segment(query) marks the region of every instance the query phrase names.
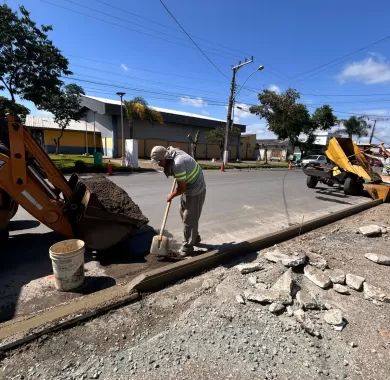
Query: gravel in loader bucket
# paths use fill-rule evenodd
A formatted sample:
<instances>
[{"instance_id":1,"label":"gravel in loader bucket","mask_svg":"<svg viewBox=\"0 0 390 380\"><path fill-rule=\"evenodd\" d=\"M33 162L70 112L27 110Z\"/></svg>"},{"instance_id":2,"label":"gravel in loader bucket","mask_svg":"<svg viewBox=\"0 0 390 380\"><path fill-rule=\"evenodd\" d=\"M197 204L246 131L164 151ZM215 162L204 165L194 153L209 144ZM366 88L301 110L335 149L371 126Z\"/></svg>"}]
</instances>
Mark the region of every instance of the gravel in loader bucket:
<instances>
[{"instance_id":1,"label":"gravel in loader bucket","mask_svg":"<svg viewBox=\"0 0 390 380\"><path fill-rule=\"evenodd\" d=\"M147 224L148 220L142 213L138 205L134 203L128 194L121 188L104 176L95 176L88 178L79 179L77 175L73 175L69 181L69 183L74 192L74 196L68 207L70 215L74 210L72 218L76 235L84 240L88 248L94 250L104 250L113 246L123 240L127 237L136 233L138 229Z\"/></svg>"}]
</instances>

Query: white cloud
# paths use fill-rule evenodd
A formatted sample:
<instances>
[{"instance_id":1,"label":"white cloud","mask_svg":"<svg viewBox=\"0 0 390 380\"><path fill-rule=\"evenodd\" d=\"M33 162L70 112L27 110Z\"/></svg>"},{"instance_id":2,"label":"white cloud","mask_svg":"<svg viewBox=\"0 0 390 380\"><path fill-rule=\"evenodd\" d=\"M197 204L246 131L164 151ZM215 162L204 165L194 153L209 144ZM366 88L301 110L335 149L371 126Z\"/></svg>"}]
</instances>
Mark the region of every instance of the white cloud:
<instances>
[{"instance_id":1,"label":"white cloud","mask_svg":"<svg viewBox=\"0 0 390 380\"><path fill-rule=\"evenodd\" d=\"M201 112L203 115L210 116L210 113L208 111L204 110L201 111Z\"/></svg>"},{"instance_id":2,"label":"white cloud","mask_svg":"<svg viewBox=\"0 0 390 380\"><path fill-rule=\"evenodd\" d=\"M279 88L277 85L273 84L271 84L268 88L268 90L275 92L275 93L280 94L281 92L280 86Z\"/></svg>"},{"instance_id":3,"label":"white cloud","mask_svg":"<svg viewBox=\"0 0 390 380\"><path fill-rule=\"evenodd\" d=\"M250 106L244 103L237 103L235 104L234 117L234 122L239 123L241 119L247 118L253 116L249 111L249 108Z\"/></svg>"},{"instance_id":4,"label":"white cloud","mask_svg":"<svg viewBox=\"0 0 390 380\"><path fill-rule=\"evenodd\" d=\"M390 82L390 63L385 61L383 58L376 56L371 55L371 56L367 58L360 61L354 62L346 66L343 70L339 75L338 78L341 83L344 83L348 81L352 81L361 82L367 84L376 84L381 83Z\"/></svg>"},{"instance_id":5,"label":"white cloud","mask_svg":"<svg viewBox=\"0 0 390 380\"><path fill-rule=\"evenodd\" d=\"M125 71L128 71L128 67L124 64L123 63L119 66Z\"/></svg>"},{"instance_id":6,"label":"white cloud","mask_svg":"<svg viewBox=\"0 0 390 380\"><path fill-rule=\"evenodd\" d=\"M207 107L208 104L205 100L200 97L192 98L188 96L183 96L185 97L180 97L179 99L181 103L185 104L198 108Z\"/></svg>"}]
</instances>

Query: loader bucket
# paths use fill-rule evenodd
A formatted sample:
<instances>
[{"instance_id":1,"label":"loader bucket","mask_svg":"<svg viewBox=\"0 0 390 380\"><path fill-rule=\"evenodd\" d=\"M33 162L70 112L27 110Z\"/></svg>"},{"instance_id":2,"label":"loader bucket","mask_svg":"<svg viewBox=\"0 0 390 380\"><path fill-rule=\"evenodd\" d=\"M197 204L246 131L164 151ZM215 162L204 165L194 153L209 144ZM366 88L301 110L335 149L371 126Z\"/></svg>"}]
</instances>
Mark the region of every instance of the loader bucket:
<instances>
[{"instance_id":1,"label":"loader bucket","mask_svg":"<svg viewBox=\"0 0 390 380\"><path fill-rule=\"evenodd\" d=\"M80 180L77 175L72 175L69 184L73 191L73 196L66 206L66 212L72 222L75 235L85 241L88 248L94 250L104 250L109 248L120 242L126 238L136 233L137 230L148 223L148 219L144 216L139 208L131 199L125 191L103 176L96 176Z\"/></svg>"},{"instance_id":2,"label":"loader bucket","mask_svg":"<svg viewBox=\"0 0 390 380\"><path fill-rule=\"evenodd\" d=\"M364 190L368 192L371 197L375 200L380 199L384 202L388 201L390 187L389 185L381 184L375 184L371 183L373 184L364 184Z\"/></svg>"},{"instance_id":3,"label":"loader bucket","mask_svg":"<svg viewBox=\"0 0 390 380\"><path fill-rule=\"evenodd\" d=\"M363 153L359 149L349 138L337 138L335 137L330 140L325 154L334 164L348 172L353 173L364 180L371 181L380 181L381 179L379 175L373 172Z\"/></svg>"}]
</instances>

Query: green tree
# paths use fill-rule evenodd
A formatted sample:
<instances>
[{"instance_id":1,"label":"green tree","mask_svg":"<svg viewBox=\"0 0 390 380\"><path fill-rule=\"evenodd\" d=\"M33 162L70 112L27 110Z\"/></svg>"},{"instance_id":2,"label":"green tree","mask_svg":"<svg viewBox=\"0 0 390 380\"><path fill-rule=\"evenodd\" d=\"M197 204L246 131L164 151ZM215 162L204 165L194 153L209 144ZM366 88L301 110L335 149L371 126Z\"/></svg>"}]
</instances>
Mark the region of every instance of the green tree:
<instances>
[{"instance_id":1,"label":"green tree","mask_svg":"<svg viewBox=\"0 0 390 380\"><path fill-rule=\"evenodd\" d=\"M68 61L54 45L48 37L48 32L52 30L51 26L42 25L38 26L31 20L29 12L22 6L19 8L20 16L5 4L0 6L0 89L8 91L11 100L14 104L17 96L22 99L29 100L39 107L44 103L49 101L53 94L58 94L62 85L61 76L72 74L68 69Z\"/></svg>"},{"instance_id":2,"label":"green tree","mask_svg":"<svg viewBox=\"0 0 390 380\"><path fill-rule=\"evenodd\" d=\"M261 104L250 107L250 112L266 119L268 124L268 129L277 135L279 139L288 139L293 148L300 145L299 136L302 133L308 133L313 127L309 113L305 105L296 102L300 97L299 93L293 89L287 89L284 93L278 94L269 90L265 90L257 96Z\"/></svg>"},{"instance_id":3,"label":"green tree","mask_svg":"<svg viewBox=\"0 0 390 380\"><path fill-rule=\"evenodd\" d=\"M223 127L219 127L209 130L206 134L206 140L211 143L218 144L218 145L220 149L220 158L222 161L224 148L225 128ZM229 133L229 138L235 137L237 138L241 133L240 129L234 126L233 126Z\"/></svg>"},{"instance_id":4,"label":"green tree","mask_svg":"<svg viewBox=\"0 0 390 380\"><path fill-rule=\"evenodd\" d=\"M343 120L342 119L343 128L337 131L348 135L348 137L352 139L352 136L355 135L359 138L368 135L368 132L369 126L366 120L362 117L351 116L349 119Z\"/></svg>"},{"instance_id":5,"label":"green tree","mask_svg":"<svg viewBox=\"0 0 390 380\"><path fill-rule=\"evenodd\" d=\"M64 86L59 93L53 95L49 100L44 102L40 107L51 112L54 116L54 120L59 126L61 130L59 136L54 139L56 147L56 154L60 153L60 141L63 136L65 128L69 125L72 120L79 121L85 114L85 109L81 105L81 96L85 94L83 88L75 84L70 84Z\"/></svg>"},{"instance_id":6,"label":"green tree","mask_svg":"<svg viewBox=\"0 0 390 380\"><path fill-rule=\"evenodd\" d=\"M313 145L315 138L314 133L316 129L326 130L332 127L336 123L336 119L330 106L325 105L316 109L312 116L310 114L305 105L298 102L300 95L296 90L290 88L279 94L269 90L265 90L257 96L261 104L250 107L250 112L266 119L268 125L268 129L277 135L280 140L288 139L294 152L295 147L299 147L303 157ZM306 135L305 141L299 140L302 134Z\"/></svg>"},{"instance_id":7,"label":"green tree","mask_svg":"<svg viewBox=\"0 0 390 380\"><path fill-rule=\"evenodd\" d=\"M0 96L0 117L4 117L7 113L11 113L15 115L20 119L24 121L26 117L30 112L28 108L22 105L15 102L13 102L7 98L2 96Z\"/></svg>"},{"instance_id":8,"label":"green tree","mask_svg":"<svg viewBox=\"0 0 390 380\"><path fill-rule=\"evenodd\" d=\"M337 124L337 119L333 113L333 112L332 108L328 105L324 105L316 109L312 116L312 120L314 125L317 129L325 130L329 130L329 129Z\"/></svg>"},{"instance_id":9,"label":"green tree","mask_svg":"<svg viewBox=\"0 0 390 380\"><path fill-rule=\"evenodd\" d=\"M129 101L124 101L124 107L126 116L129 124L130 134L130 139L132 139L134 134L134 119L146 120L152 123L163 124L163 118L161 114L157 111L152 109L144 98L140 97L136 97Z\"/></svg>"}]
</instances>

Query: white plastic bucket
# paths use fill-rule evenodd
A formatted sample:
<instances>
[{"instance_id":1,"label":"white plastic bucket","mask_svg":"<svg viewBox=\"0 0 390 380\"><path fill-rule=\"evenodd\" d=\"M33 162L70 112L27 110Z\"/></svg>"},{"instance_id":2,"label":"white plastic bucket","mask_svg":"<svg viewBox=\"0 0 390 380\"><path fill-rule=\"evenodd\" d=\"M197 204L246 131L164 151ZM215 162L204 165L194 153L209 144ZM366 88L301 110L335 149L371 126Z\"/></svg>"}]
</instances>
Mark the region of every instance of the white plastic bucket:
<instances>
[{"instance_id":1,"label":"white plastic bucket","mask_svg":"<svg viewBox=\"0 0 390 380\"><path fill-rule=\"evenodd\" d=\"M55 288L61 291L68 291L78 287L84 282L84 259L85 245L84 241L76 239L69 239L57 243L51 246L49 250L50 258L51 258L55 281Z\"/></svg>"}]
</instances>

